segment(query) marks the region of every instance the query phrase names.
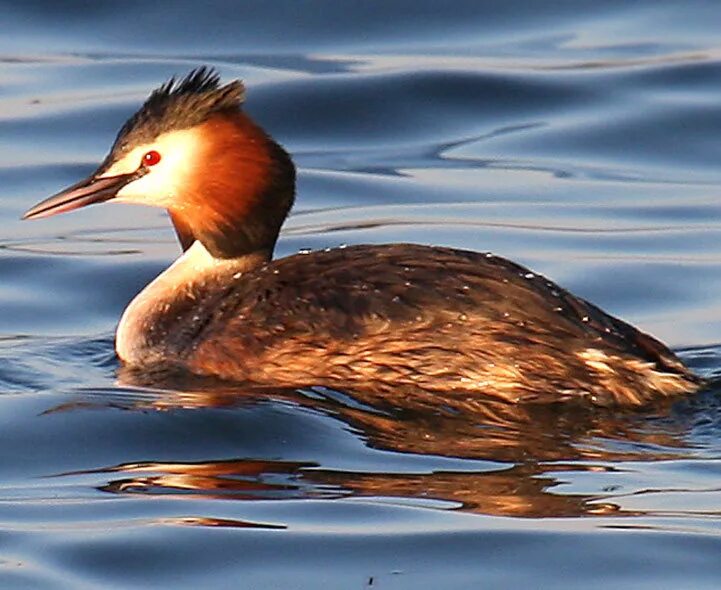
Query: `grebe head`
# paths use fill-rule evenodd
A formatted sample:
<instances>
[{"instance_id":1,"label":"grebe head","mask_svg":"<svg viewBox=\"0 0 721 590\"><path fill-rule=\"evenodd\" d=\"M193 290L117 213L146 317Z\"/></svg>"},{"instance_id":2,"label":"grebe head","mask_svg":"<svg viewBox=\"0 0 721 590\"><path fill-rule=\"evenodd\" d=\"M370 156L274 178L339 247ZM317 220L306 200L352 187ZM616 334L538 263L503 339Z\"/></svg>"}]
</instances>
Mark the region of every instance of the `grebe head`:
<instances>
[{"instance_id":1,"label":"grebe head","mask_svg":"<svg viewBox=\"0 0 721 590\"><path fill-rule=\"evenodd\" d=\"M86 179L39 203L24 214L23 219L41 218L100 202L113 201L163 207L169 211L182 244L186 248L197 238L214 257L226 258L258 253L270 258L281 226L293 203L296 171L288 154L242 111L245 87L237 80L221 86L218 73L202 66L180 80L172 79L153 92L142 107L122 127L109 153L97 170Z\"/></svg>"}]
</instances>

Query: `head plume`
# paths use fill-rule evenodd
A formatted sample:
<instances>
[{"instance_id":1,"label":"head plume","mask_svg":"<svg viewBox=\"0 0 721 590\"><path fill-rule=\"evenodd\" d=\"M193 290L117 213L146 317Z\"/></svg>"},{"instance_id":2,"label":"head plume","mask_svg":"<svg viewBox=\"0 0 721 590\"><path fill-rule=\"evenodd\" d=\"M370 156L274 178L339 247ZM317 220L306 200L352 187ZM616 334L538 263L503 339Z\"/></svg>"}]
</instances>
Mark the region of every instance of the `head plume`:
<instances>
[{"instance_id":1,"label":"head plume","mask_svg":"<svg viewBox=\"0 0 721 590\"><path fill-rule=\"evenodd\" d=\"M213 114L240 110L245 96L245 88L241 81L237 80L221 86L219 73L214 69L203 66L192 70L182 79L172 78L153 92L142 106L123 126L119 132L112 149L111 154L126 151L134 146L149 143L165 132L190 128L205 121Z\"/></svg>"}]
</instances>

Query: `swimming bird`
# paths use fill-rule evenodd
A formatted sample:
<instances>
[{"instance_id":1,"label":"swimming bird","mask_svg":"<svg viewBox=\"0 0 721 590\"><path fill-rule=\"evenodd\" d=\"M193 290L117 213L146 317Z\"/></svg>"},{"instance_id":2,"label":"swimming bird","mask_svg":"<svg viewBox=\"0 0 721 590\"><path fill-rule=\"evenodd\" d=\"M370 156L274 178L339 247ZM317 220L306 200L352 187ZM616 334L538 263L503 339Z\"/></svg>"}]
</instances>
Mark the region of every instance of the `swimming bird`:
<instances>
[{"instance_id":1,"label":"swimming bird","mask_svg":"<svg viewBox=\"0 0 721 590\"><path fill-rule=\"evenodd\" d=\"M222 85L217 71L202 66L181 79L172 78L152 93L143 105L121 128L107 157L89 177L32 207L22 218L36 219L107 201L151 205L167 209L184 253L135 297L123 314L116 332L116 351L123 364L142 370L166 366L235 381L285 387L324 386L349 391L373 392L389 401L419 392L436 395L440 406L445 398L496 399L513 403L582 400L602 406L635 406L699 389L704 384L662 343L524 267L492 254L413 244L355 245L273 259L274 246L295 198L295 169L289 154L243 111L245 88L238 79Z\"/></svg>"}]
</instances>

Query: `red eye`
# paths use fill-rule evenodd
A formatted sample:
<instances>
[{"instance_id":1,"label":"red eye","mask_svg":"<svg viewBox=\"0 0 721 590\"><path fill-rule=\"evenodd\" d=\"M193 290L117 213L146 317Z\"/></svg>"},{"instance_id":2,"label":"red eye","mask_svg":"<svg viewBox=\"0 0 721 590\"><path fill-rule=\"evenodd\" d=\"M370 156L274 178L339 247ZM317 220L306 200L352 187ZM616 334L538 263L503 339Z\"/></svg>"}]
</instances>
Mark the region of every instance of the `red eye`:
<instances>
[{"instance_id":1,"label":"red eye","mask_svg":"<svg viewBox=\"0 0 721 590\"><path fill-rule=\"evenodd\" d=\"M154 150L151 150L144 155L142 161L143 165L149 167L153 166L157 164L161 161L161 157L160 153Z\"/></svg>"}]
</instances>

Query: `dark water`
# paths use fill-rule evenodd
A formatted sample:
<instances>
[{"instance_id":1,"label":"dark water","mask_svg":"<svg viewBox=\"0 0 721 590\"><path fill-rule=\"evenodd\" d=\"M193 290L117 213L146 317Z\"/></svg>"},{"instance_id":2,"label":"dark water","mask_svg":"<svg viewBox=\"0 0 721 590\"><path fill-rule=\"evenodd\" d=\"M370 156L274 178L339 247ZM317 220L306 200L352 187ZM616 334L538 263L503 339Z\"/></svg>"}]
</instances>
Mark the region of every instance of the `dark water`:
<instances>
[{"instance_id":1,"label":"dark water","mask_svg":"<svg viewBox=\"0 0 721 590\"><path fill-rule=\"evenodd\" d=\"M298 203L279 244L278 255L348 243L410 241L493 251L520 261L670 343L699 373L721 373L721 37L721 6L716 2L355 2L46 2L4 3L0 12L0 520L0 588L226 587L231 588L719 588L721 582L721 398L712 391L666 409L630 414L495 407L455 415L429 407L383 412L334 391L236 393L210 384L182 382L165 391L131 385L118 370L111 339L117 319L131 297L178 254L177 244L162 211L107 205L37 223L17 222L25 208L90 171L103 156L117 128L159 81L202 63L215 64L226 78L242 77L249 86L248 110L294 153L300 174Z\"/></svg>"}]
</instances>

